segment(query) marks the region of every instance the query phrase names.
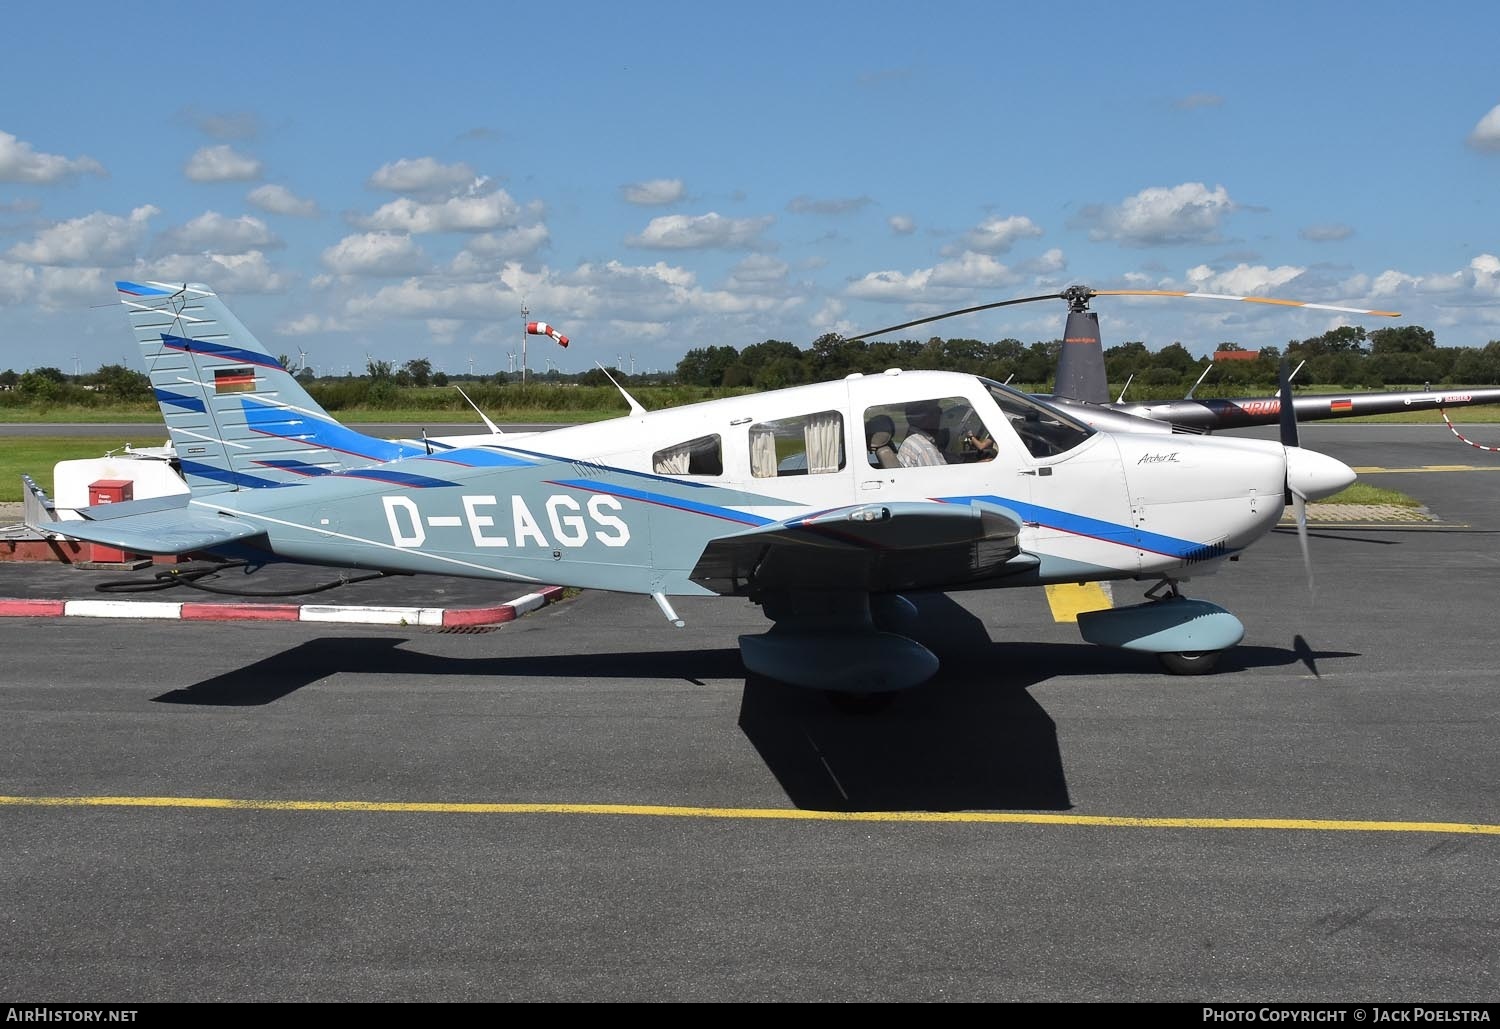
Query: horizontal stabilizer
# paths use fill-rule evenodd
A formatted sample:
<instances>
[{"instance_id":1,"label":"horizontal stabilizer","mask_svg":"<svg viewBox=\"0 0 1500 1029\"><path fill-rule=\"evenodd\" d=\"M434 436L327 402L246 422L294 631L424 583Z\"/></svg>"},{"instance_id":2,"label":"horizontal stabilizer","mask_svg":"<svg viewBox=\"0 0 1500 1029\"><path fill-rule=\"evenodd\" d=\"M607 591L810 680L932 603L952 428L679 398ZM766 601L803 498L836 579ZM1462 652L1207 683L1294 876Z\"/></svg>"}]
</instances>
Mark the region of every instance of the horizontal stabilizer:
<instances>
[{"instance_id":1,"label":"horizontal stabilizer","mask_svg":"<svg viewBox=\"0 0 1500 1029\"><path fill-rule=\"evenodd\" d=\"M708 543L690 575L692 580L718 593L742 595L759 590L854 590L879 592L958 584L1008 574L1007 563L1023 558L1016 543L1020 525L1014 514L987 503L956 504L899 502L850 506L774 523ZM1022 559L1015 570L1032 567L1036 562Z\"/></svg>"},{"instance_id":2,"label":"horizontal stabilizer","mask_svg":"<svg viewBox=\"0 0 1500 1029\"><path fill-rule=\"evenodd\" d=\"M117 548L131 553L175 555L206 551L234 542L247 540L265 534L261 527L203 508L189 505L187 495L168 498L152 498L80 509L84 521L58 520L44 493L27 477L24 481L27 491L24 506L24 521L32 530ZM177 501L173 506L163 505L166 500Z\"/></svg>"}]
</instances>

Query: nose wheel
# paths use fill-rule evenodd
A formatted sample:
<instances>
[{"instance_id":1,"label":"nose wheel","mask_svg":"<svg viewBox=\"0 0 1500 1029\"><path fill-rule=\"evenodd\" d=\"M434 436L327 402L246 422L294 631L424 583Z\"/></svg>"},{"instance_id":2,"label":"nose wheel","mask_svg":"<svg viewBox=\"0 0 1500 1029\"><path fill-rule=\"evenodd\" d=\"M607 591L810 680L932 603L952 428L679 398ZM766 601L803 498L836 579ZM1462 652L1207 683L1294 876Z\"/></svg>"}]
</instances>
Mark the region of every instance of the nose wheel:
<instances>
[{"instance_id":1,"label":"nose wheel","mask_svg":"<svg viewBox=\"0 0 1500 1029\"><path fill-rule=\"evenodd\" d=\"M1157 658L1162 667L1171 674L1180 675L1200 675L1209 673L1213 670L1222 651L1203 651L1201 652L1175 652L1157 653Z\"/></svg>"},{"instance_id":2,"label":"nose wheel","mask_svg":"<svg viewBox=\"0 0 1500 1029\"><path fill-rule=\"evenodd\" d=\"M1210 673L1214 668L1223 650L1206 650L1202 651L1158 652L1156 656L1160 665L1168 672L1175 675L1200 675ZM1169 601L1182 599L1178 581L1169 577L1165 577L1145 593L1148 599L1156 601Z\"/></svg>"}]
</instances>

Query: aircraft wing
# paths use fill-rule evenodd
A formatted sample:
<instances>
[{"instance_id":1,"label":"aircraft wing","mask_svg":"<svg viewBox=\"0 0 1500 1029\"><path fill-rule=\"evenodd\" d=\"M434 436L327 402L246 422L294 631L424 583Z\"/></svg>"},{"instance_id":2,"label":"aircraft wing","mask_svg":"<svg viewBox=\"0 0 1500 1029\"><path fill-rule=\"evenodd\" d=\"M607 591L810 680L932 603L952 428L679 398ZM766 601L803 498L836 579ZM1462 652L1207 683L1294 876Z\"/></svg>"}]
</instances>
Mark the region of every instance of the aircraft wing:
<instances>
[{"instance_id":1,"label":"aircraft wing","mask_svg":"<svg viewBox=\"0 0 1500 1029\"><path fill-rule=\"evenodd\" d=\"M1021 524L1013 513L986 503L895 502L847 506L774 523L713 540L704 548L689 578L719 594L740 595L763 590L829 591L848 590L883 592L910 589L954 588L1036 567L1037 558L1021 553L1016 539Z\"/></svg>"},{"instance_id":2,"label":"aircraft wing","mask_svg":"<svg viewBox=\"0 0 1500 1029\"><path fill-rule=\"evenodd\" d=\"M28 527L39 532L52 533L140 554L184 554L202 551L265 534L261 527L201 507L189 506L189 495L180 495L81 508L82 520L60 520L43 493L29 477L23 477L25 490L23 519Z\"/></svg>"}]
</instances>

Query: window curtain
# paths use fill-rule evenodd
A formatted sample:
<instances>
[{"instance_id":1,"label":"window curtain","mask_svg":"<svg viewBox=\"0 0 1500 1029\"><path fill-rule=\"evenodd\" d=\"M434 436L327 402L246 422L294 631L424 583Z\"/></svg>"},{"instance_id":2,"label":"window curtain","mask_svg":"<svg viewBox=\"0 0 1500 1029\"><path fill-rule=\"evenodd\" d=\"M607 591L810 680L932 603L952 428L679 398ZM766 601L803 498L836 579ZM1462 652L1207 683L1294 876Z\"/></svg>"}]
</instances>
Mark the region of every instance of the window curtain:
<instances>
[{"instance_id":1,"label":"window curtain","mask_svg":"<svg viewBox=\"0 0 1500 1029\"><path fill-rule=\"evenodd\" d=\"M839 471L842 450L841 441L841 429L842 421L838 413L828 412L809 416L804 430L809 474L820 474Z\"/></svg>"},{"instance_id":2,"label":"window curtain","mask_svg":"<svg viewBox=\"0 0 1500 1029\"><path fill-rule=\"evenodd\" d=\"M751 464L753 477L775 477L777 473L777 461L774 429L764 425L757 425L751 427L750 434Z\"/></svg>"},{"instance_id":3,"label":"window curtain","mask_svg":"<svg viewBox=\"0 0 1500 1029\"><path fill-rule=\"evenodd\" d=\"M657 474L685 474L689 471L692 450L688 444L674 449L662 450L655 455L654 469Z\"/></svg>"}]
</instances>

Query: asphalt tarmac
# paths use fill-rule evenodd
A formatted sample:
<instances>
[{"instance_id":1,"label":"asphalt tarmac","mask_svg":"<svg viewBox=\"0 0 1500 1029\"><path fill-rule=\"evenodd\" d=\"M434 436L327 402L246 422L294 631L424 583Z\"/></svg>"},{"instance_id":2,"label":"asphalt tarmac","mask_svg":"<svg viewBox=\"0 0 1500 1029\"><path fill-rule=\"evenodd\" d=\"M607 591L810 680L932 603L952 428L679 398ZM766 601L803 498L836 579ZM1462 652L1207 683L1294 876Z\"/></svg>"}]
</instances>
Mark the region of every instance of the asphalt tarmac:
<instances>
[{"instance_id":1,"label":"asphalt tarmac","mask_svg":"<svg viewBox=\"0 0 1500 1029\"><path fill-rule=\"evenodd\" d=\"M1494 1001L1500 949L1500 706L1494 644L1500 455L1465 447L1440 427L1303 427L1303 442L1365 469L1362 479L1419 496L1438 520L1433 525L1312 530L1315 594L1305 580L1296 533L1277 530L1232 565L1185 588L1239 613L1249 634L1210 677L1168 677L1147 657L1088 646L1031 589L928 597L923 612L944 628L939 677L877 711L849 715L818 694L744 676L735 639L768 627L756 608L738 600L678 600L686 628L672 628L648 599L586 592L484 633L293 623L201 623L79 618L0 618L0 999L74 1001L1339 1001ZM29 566L0 567L0 594L19 597ZM411 579L346 588L426 589ZM1116 602L1133 603L1139 584L1115 584Z\"/></svg>"}]
</instances>

